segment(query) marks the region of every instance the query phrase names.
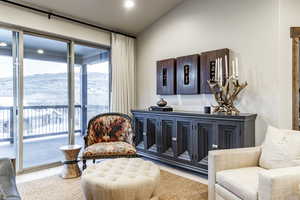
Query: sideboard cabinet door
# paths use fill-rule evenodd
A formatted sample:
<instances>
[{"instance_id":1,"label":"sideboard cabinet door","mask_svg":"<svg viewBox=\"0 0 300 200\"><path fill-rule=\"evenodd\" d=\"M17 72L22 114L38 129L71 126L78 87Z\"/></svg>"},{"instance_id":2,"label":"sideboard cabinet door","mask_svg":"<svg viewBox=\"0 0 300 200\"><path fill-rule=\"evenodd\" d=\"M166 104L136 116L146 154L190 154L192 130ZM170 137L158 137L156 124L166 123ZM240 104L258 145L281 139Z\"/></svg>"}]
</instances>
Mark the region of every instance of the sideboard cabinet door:
<instances>
[{"instance_id":1,"label":"sideboard cabinet door","mask_svg":"<svg viewBox=\"0 0 300 200\"><path fill-rule=\"evenodd\" d=\"M136 148L141 150L145 150L144 139L145 131L144 133L145 119L144 117L136 116L134 119L134 124L135 136Z\"/></svg>"},{"instance_id":2,"label":"sideboard cabinet door","mask_svg":"<svg viewBox=\"0 0 300 200\"><path fill-rule=\"evenodd\" d=\"M218 122L217 125L217 129L216 133L217 135L216 140L212 147L212 148L217 149L225 149L238 148L242 147L241 144L241 130L240 125L239 123L229 122Z\"/></svg>"},{"instance_id":3,"label":"sideboard cabinet door","mask_svg":"<svg viewBox=\"0 0 300 200\"><path fill-rule=\"evenodd\" d=\"M193 160L193 152L194 154L193 147L194 143L193 140L192 121L189 119L185 119L181 118L176 120L176 132L177 144L176 148L177 152L176 151L177 157L177 159L188 162L192 162Z\"/></svg>"},{"instance_id":4,"label":"sideboard cabinet door","mask_svg":"<svg viewBox=\"0 0 300 200\"><path fill-rule=\"evenodd\" d=\"M158 139L159 129L159 119L154 117L152 118L147 117L146 120L146 128L145 126L146 133L144 137L144 143L147 151L154 152L154 153L158 153L159 151Z\"/></svg>"},{"instance_id":5,"label":"sideboard cabinet door","mask_svg":"<svg viewBox=\"0 0 300 200\"><path fill-rule=\"evenodd\" d=\"M177 140L175 136L173 135L175 132L175 120L171 118L162 118L160 121L160 125L161 125L160 129L161 143L161 149L160 149L162 154L169 157L174 157L175 155L175 150L176 145L174 145L174 142L178 141Z\"/></svg>"},{"instance_id":6,"label":"sideboard cabinet door","mask_svg":"<svg viewBox=\"0 0 300 200\"><path fill-rule=\"evenodd\" d=\"M195 153L194 154L194 160L195 164L202 167L203 165L207 165L208 158L207 158L209 149L210 150L212 150L212 146L214 141L215 123L216 122L210 121L195 121L194 124L194 139L195 143L194 148Z\"/></svg>"}]
</instances>

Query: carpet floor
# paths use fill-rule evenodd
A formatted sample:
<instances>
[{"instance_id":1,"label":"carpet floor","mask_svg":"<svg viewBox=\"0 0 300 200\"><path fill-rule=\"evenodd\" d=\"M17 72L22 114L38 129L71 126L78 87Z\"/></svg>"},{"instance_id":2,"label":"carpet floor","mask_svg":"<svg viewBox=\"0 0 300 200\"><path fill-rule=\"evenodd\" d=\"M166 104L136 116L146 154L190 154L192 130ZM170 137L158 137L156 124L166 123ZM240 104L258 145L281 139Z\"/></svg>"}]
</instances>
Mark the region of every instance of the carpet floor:
<instances>
[{"instance_id":1,"label":"carpet floor","mask_svg":"<svg viewBox=\"0 0 300 200\"><path fill-rule=\"evenodd\" d=\"M80 178L72 179L62 179L58 175L29 182L18 184L18 188L22 198L22 200L84 200L83 195L81 191L80 182ZM159 200L207 200L208 192L207 185L202 184L180 176L161 170L161 180L160 185L158 191L159 196Z\"/></svg>"}]
</instances>

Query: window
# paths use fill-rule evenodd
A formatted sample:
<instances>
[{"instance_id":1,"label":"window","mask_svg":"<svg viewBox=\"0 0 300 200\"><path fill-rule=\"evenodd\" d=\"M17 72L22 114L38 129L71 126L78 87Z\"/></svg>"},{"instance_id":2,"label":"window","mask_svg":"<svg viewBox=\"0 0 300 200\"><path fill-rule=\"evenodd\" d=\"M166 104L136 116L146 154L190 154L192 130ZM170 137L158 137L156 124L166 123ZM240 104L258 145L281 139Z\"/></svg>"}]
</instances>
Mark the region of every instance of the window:
<instances>
[{"instance_id":1,"label":"window","mask_svg":"<svg viewBox=\"0 0 300 200\"><path fill-rule=\"evenodd\" d=\"M68 84L68 76L67 72L68 66L67 62L68 46L66 42L59 41L47 38L24 34L24 59L23 63L24 79L24 95L23 100L24 108L23 113L24 123L23 127L24 155L24 168L27 168L60 161L64 157L60 151L59 147L68 143Z\"/></svg>"},{"instance_id":2,"label":"window","mask_svg":"<svg viewBox=\"0 0 300 200\"><path fill-rule=\"evenodd\" d=\"M67 39L36 35L20 32L11 31L0 29L0 147L0 157L12 157L17 156L18 163L17 170L21 171L25 169L52 163L60 162L62 158L62 152L60 152L59 147L75 140L77 144L83 144L83 139L82 137L85 133L89 119L98 114L109 111L110 93L110 62L109 58L110 50L96 45L91 46L79 43ZM74 116L69 116L70 112L70 99L75 102L75 109ZM71 133L70 123L75 124L75 133ZM18 52L23 46L24 50L22 56ZM74 80L74 92L70 85L73 85L72 80ZM70 60L75 60L74 66ZM17 155L15 152L16 148L18 151Z\"/></svg>"},{"instance_id":3,"label":"window","mask_svg":"<svg viewBox=\"0 0 300 200\"><path fill-rule=\"evenodd\" d=\"M81 133L85 133L87 128L88 121L93 117L99 114L109 111L110 93L110 76L109 51L105 49L81 45L75 45L75 110L81 106L81 115L75 115L75 119L76 123L75 126L76 130L79 129Z\"/></svg>"}]
</instances>

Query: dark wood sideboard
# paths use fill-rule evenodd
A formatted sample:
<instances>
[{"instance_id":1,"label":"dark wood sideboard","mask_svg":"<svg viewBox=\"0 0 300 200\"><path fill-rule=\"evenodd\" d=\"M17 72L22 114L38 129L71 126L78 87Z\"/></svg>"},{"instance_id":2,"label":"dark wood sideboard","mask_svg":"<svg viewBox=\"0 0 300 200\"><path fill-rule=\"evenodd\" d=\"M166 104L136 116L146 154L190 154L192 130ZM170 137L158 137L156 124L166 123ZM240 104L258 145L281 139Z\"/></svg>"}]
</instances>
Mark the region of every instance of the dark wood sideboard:
<instances>
[{"instance_id":1,"label":"dark wood sideboard","mask_svg":"<svg viewBox=\"0 0 300 200\"><path fill-rule=\"evenodd\" d=\"M181 111L167 112L140 110L132 110L134 127L136 136L136 144L139 155L146 157L168 164L180 167L207 175L207 156L209 150L218 149L225 149L247 147L255 146L255 124L256 114L241 114L237 116L232 116L217 114L207 114L196 112L185 112Z\"/></svg>"}]
</instances>

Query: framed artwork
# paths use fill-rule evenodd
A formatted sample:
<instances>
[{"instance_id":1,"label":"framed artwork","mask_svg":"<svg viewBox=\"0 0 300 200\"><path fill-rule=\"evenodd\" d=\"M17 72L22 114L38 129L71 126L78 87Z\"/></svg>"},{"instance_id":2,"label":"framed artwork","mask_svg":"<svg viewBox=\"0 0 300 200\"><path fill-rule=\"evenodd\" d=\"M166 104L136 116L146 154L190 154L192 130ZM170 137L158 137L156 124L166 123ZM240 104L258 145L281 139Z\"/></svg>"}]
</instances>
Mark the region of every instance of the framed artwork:
<instances>
[{"instance_id":1,"label":"framed artwork","mask_svg":"<svg viewBox=\"0 0 300 200\"><path fill-rule=\"evenodd\" d=\"M200 77L200 93L203 94L211 94L211 91L207 82L209 80L213 80L215 79L216 59L218 58L222 58L222 65L223 69L222 72L223 72L227 71L225 69L225 55L227 55L227 62L229 62L229 49L225 48L227 49L222 49L211 51L209 51L201 53L201 59L200 72L201 70ZM225 79L225 73L224 74L224 81ZM229 66L229 63L227 63L227 66Z\"/></svg>"},{"instance_id":2,"label":"framed artwork","mask_svg":"<svg viewBox=\"0 0 300 200\"><path fill-rule=\"evenodd\" d=\"M173 59L169 59L157 61L157 94L160 95L172 95L176 94L176 59L172 58Z\"/></svg>"},{"instance_id":3,"label":"framed artwork","mask_svg":"<svg viewBox=\"0 0 300 200\"><path fill-rule=\"evenodd\" d=\"M200 75L200 55L196 54L194 55L179 57L175 60L177 60L177 94L199 94L200 90L200 79L199 81Z\"/></svg>"}]
</instances>

